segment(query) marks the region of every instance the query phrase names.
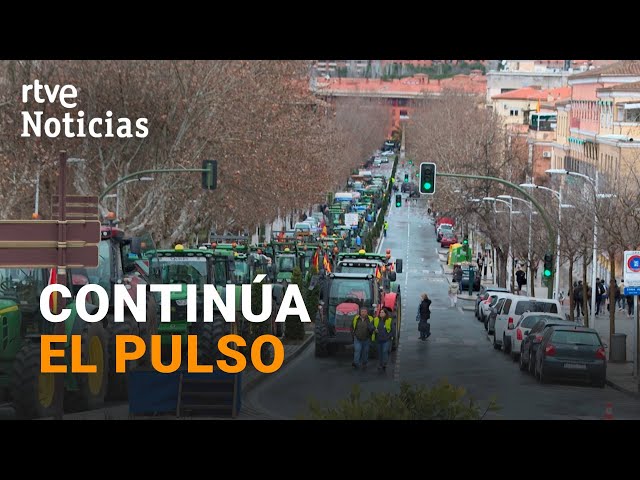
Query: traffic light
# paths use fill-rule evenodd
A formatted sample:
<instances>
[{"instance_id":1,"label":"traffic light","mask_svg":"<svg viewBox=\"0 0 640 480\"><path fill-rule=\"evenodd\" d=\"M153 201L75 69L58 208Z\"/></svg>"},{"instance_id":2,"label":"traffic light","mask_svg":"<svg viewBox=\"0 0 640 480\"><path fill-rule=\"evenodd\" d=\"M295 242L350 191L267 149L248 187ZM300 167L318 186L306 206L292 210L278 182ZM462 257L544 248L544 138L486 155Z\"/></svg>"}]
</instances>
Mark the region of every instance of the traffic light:
<instances>
[{"instance_id":1,"label":"traffic light","mask_svg":"<svg viewBox=\"0 0 640 480\"><path fill-rule=\"evenodd\" d=\"M549 278L552 276L553 272L553 257L551 254L547 253L544 257L544 267L543 274L544 278Z\"/></svg>"},{"instance_id":2,"label":"traffic light","mask_svg":"<svg viewBox=\"0 0 640 480\"><path fill-rule=\"evenodd\" d=\"M408 183L409 181L409 175L410 174L406 173L404 175L404 183Z\"/></svg>"},{"instance_id":3,"label":"traffic light","mask_svg":"<svg viewBox=\"0 0 640 480\"><path fill-rule=\"evenodd\" d=\"M436 169L436 164L431 162L424 162L420 164L420 194L435 194Z\"/></svg>"},{"instance_id":4,"label":"traffic light","mask_svg":"<svg viewBox=\"0 0 640 480\"><path fill-rule=\"evenodd\" d=\"M204 160L202 163L202 188L208 190L215 190L217 186L217 160Z\"/></svg>"},{"instance_id":5,"label":"traffic light","mask_svg":"<svg viewBox=\"0 0 640 480\"><path fill-rule=\"evenodd\" d=\"M408 161L409 165L413 165L413 161L411 160Z\"/></svg>"},{"instance_id":6,"label":"traffic light","mask_svg":"<svg viewBox=\"0 0 640 480\"><path fill-rule=\"evenodd\" d=\"M465 236L463 240L463 245L468 246L469 242L467 237Z\"/></svg>"},{"instance_id":7,"label":"traffic light","mask_svg":"<svg viewBox=\"0 0 640 480\"><path fill-rule=\"evenodd\" d=\"M396 194L395 199L396 207L401 207L402 205L402 195L400 194Z\"/></svg>"}]
</instances>

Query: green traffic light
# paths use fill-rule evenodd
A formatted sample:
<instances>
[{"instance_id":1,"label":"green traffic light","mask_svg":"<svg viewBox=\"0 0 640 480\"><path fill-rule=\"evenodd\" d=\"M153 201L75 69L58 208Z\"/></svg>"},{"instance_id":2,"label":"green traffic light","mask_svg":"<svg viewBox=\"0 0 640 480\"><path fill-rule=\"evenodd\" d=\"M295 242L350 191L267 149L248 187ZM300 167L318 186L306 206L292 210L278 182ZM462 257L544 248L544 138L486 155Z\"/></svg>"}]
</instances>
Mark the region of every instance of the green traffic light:
<instances>
[{"instance_id":1,"label":"green traffic light","mask_svg":"<svg viewBox=\"0 0 640 480\"><path fill-rule=\"evenodd\" d=\"M425 190L430 190L432 185L431 184L430 182L425 182L423 186Z\"/></svg>"},{"instance_id":2,"label":"green traffic light","mask_svg":"<svg viewBox=\"0 0 640 480\"><path fill-rule=\"evenodd\" d=\"M544 276L547 277L551 277L552 272L550 271L552 270L546 269L544 271Z\"/></svg>"}]
</instances>

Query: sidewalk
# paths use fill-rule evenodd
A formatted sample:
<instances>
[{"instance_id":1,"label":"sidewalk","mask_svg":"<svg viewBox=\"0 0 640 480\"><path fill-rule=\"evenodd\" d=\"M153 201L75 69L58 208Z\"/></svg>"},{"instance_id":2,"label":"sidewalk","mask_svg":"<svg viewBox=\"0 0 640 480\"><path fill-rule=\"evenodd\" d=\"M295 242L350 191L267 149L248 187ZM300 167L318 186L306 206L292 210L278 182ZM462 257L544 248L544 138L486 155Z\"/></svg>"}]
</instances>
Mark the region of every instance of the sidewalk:
<instances>
[{"instance_id":1,"label":"sidewalk","mask_svg":"<svg viewBox=\"0 0 640 480\"><path fill-rule=\"evenodd\" d=\"M63 420L178 420L191 419L187 417L178 418L174 415L170 414L166 414L155 416L133 416L129 415L129 407L127 403L110 406L101 409L67 414L63 415ZM314 336L313 329L313 322L307 326L306 336L304 340L295 344L284 344L284 365L280 368L285 368L287 364L303 352L313 341ZM263 381L270 375L263 374L254 369L249 359L242 380L242 394L244 395ZM220 419L228 419L223 417L196 417L199 419L211 418ZM242 413L242 405L240 411Z\"/></svg>"}]
</instances>

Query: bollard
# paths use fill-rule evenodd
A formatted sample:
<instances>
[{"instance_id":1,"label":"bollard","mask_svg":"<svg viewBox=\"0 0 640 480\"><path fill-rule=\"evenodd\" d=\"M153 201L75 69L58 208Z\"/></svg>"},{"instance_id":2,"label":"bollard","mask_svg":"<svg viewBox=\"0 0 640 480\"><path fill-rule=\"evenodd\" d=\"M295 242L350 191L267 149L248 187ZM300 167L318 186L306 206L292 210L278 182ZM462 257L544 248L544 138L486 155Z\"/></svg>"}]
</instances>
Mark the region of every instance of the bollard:
<instances>
[{"instance_id":1,"label":"bollard","mask_svg":"<svg viewBox=\"0 0 640 480\"><path fill-rule=\"evenodd\" d=\"M474 278L475 277L473 268L470 265L469 270L469 292L468 290L469 296L472 296L473 292Z\"/></svg>"}]
</instances>

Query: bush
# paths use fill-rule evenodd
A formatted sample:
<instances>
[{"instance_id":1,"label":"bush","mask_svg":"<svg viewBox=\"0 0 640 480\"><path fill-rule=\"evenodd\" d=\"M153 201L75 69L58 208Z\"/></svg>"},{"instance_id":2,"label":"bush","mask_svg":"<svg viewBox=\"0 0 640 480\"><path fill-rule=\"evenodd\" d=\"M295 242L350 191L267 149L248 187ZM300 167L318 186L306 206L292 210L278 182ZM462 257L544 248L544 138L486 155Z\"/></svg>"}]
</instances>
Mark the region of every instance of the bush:
<instances>
[{"instance_id":1,"label":"bush","mask_svg":"<svg viewBox=\"0 0 640 480\"><path fill-rule=\"evenodd\" d=\"M296 315L289 315L285 320L285 338L289 340L302 340L305 336L304 324L300 321L300 317ZM303 287L302 274L300 268L297 266L293 269L291 282L299 286L301 292L303 292Z\"/></svg>"},{"instance_id":2,"label":"bush","mask_svg":"<svg viewBox=\"0 0 640 480\"><path fill-rule=\"evenodd\" d=\"M374 394L362 400L360 388L357 384L347 399L343 400L334 408L323 408L313 401L309 405L310 412L309 419L328 420L482 420L487 412L499 410L495 402L491 400L487 408L483 410L470 398L466 398L466 390L461 387L454 387L444 380L432 388L421 385L417 386L404 382L400 385L400 393L380 393Z\"/></svg>"}]
</instances>

